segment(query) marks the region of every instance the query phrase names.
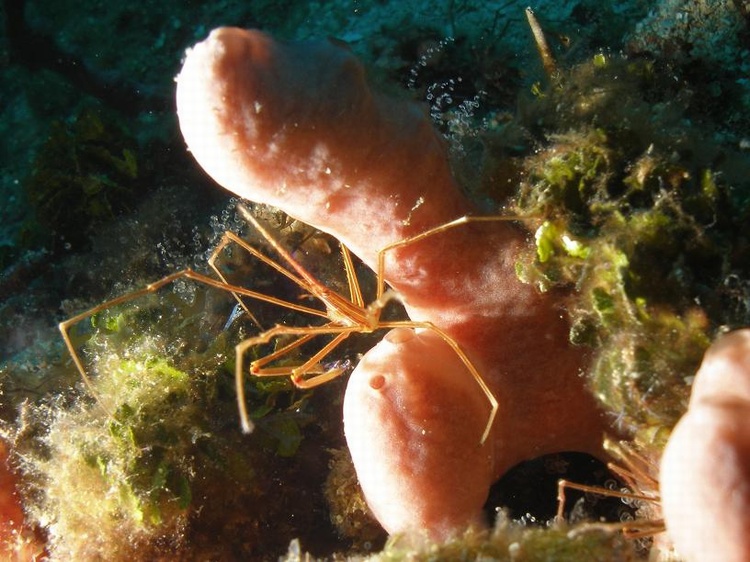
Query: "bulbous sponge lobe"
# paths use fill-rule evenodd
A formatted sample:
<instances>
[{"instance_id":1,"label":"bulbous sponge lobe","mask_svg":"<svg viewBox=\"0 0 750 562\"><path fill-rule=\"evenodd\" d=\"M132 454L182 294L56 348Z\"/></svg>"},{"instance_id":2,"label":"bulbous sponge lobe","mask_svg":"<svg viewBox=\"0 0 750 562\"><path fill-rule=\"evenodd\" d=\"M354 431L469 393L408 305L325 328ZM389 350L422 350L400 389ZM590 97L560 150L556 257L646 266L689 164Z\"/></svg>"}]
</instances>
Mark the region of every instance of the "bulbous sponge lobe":
<instances>
[{"instance_id":1,"label":"bulbous sponge lobe","mask_svg":"<svg viewBox=\"0 0 750 562\"><path fill-rule=\"evenodd\" d=\"M350 378L344 404L345 433L362 488L373 512L389 532L428 531L433 536L447 536L472 524L481 524L480 515L492 478L490 444L480 446L479 440L487 420L489 404L454 351L435 333L429 330L417 332L406 328L394 329L362 359Z\"/></svg>"}]
</instances>

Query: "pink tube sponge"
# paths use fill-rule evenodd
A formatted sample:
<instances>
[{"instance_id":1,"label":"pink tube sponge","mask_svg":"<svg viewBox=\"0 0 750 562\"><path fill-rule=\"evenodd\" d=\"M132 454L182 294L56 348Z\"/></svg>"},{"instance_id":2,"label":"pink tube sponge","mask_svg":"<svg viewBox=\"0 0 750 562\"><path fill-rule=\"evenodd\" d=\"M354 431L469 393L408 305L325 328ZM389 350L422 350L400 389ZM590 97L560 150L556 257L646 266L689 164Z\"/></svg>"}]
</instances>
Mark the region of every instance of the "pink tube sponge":
<instances>
[{"instance_id":1,"label":"pink tube sponge","mask_svg":"<svg viewBox=\"0 0 750 562\"><path fill-rule=\"evenodd\" d=\"M453 340L476 368L499 402L498 416L487 441L479 443L491 407L466 368L435 330L398 330L364 357L350 379L344 415L347 439L368 500L383 526L391 532L420 529L439 539L481 520L480 509L492 481L520 461L563 450L599 451L603 426L601 415L580 374L586 359L568 344L568 326L554 294L543 295L516 280L514 265L526 242L526 235L508 222L469 222L390 249L385 255L385 278L398 293L412 320L431 323ZM336 236L373 268L382 248L418 235L471 212L473 206L463 197L450 172L444 143L419 104L371 92L361 65L347 48L336 42L278 43L262 32L223 28L190 50L177 81L177 106L182 132L195 158L220 184L247 199L275 205L294 217Z\"/></svg>"}]
</instances>

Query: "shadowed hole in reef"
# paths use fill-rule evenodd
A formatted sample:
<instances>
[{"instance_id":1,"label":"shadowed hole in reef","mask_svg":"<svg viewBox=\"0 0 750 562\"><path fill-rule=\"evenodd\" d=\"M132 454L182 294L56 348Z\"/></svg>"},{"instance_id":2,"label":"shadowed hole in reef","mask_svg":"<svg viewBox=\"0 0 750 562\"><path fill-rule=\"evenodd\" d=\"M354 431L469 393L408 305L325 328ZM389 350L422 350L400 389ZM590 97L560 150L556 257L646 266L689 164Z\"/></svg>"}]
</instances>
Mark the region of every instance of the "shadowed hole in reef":
<instances>
[{"instance_id":1,"label":"shadowed hole in reef","mask_svg":"<svg viewBox=\"0 0 750 562\"><path fill-rule=\"evenodd\" d=\"M572 452L547 455L518 464L493 485L484 508L489 522L494 522L499 510L505 510L509 518L529 524L545 525L555 516L557 509L557 484L560 479L596 487L619 490L624 487L623 483L610 472L605 464L588 454ZM607 497L571 489L565 491L565 515L567 520L574 522L590 520L615 522L634 517L635 509L618 498Z\"/></svg>"}]
</instances>

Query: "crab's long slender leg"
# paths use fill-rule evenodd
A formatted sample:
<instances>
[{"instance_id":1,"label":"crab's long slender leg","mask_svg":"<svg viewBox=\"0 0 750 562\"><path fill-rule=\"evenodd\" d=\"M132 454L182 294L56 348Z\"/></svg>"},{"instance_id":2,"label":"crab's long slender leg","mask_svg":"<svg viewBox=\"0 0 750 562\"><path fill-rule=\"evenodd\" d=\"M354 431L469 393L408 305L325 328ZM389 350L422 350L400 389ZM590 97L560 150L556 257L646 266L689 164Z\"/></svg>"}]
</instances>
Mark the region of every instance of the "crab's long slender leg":
<instances>
[{"instance_id":1,"label":"crab's long slender leg","mask_svg":"<svg viewBox=\"0 0 750 562\"><path fill-rule=\"evenodd\" d=\"M565 489L573 489L600 496L620 498L624 500L637 500L647 502L656 503L660 502L659 496L622 491L576 483L561 478L558 482L558 507L555 519L558 523L564 521L565 495ZM626 538L634 539L652 536L666 530L664 519L655 519L653 520L637 520L607 523L595 523L588 525L584 525L584 529L589 528L599 528L613 530L620 530Z\"/></svg>"},{"instance_id":2,"label":"crab's long slender leg","mask_svg":"<svg viewBox=\"0 0 750 562\"><path fill-rule=\"evenodd\" d=\"M208 261L209 264L216 273L222 276L222 280L228 283L223 277L215 262L222 250L231 242L236 244L253 256L289 279L296 284L306 290L308 287L307 282L287 269L282 266L277 262L264 254L233 232L226 231L221 241L214 250ZM272 236L266 230L262 230L263 236ZM276 242L272 237L267 240L273 240Z\"/></svg>"},{"instance_id":3,"label":"crab's long slender leg","mask_svg":"<svg viewBox=\"0 0 750 562\"><path fill-rule=\"evenodd\" d=\"M466 215L432 228L413 236L408 237L389 244L378 251L377 258L377 291L376 298L381 298L385 291L386 280L385 269L385 257L387 253L395 250L415 243L430 237L457 227L471 223L492 222L516 222L522 219L516 216L472 216Z\"/></svg>"},{"instance_id":4,"label":"crab's long slender leg","mask_svg":"<svg viewBox=\"0 0 750 562\"><path fill-rule=\"evenodd\" d=\"M624 499L637 500L652 502L659 502L658 496L643 494L632 492L624 492L601 487L581 484L564 479L558 480L558 507L555 519L558 521L562 521L564 517L565 499L565 489L572 489L595 494L602 496L613 497Z\"/></svg>"},{"instance_id":5,"label":"crab's long slender leg","mask_svg":"<svg viewBox=\"0 0 750 562\"><path fill-rule=\"evenodd\" d=\"M469 373L485 395L490 405L490 412L480 440L480 446L485 443L493 426L499 407L499 403L494 395L473 363L463 350L456 340L444 331L430 322L410 321L391 321L381 323L378 328L388 329L401 327L430 330L438 335L455 353L464 365Z\"/></svg>"},{"instance_id":6,"label":"crab's long slender leg","mask_svg":"<svg viewBox=\"0 0 750 562\"><path fill-rule=\"evenodd\" d=\"M599 496L620 498L624 500L637 500L659 506L661 501L658 478L654 475L658 469L655 462L645 457L628 443L614 441L605 437L604 447L618 462L607 462L608 469L623 480L626 487L625 491L581 484L562 479L558 481L558 507L555 520L559 522L563 521L566 489L574 489ZM666 530L665 522L662 517L611 523L583 525L584 529L599 526L603 528L621 530L625 538L640 538L654 535ZM616 464L623 463L625 467Z\"/></svg>"},{"instance_id":7,"label":"crab's long slender leg","mask_svg":"<svg viewBox=\"0 0 750 562\"><path fill-rule=\"evenodd\" d=\"M304 289L312 294L317 296L315 289L321 287L321 283L310 274L281 244L252 214L245 206L240 204L238 208L244 219L252 225L266 240L272 247L296 273L302 279L295 279L290 272L284 273ZM278 270L283 273L284 268L277 264ZM270 266L273 261L269 258L266 258Z\"/></svg>"},{"instance_id":8,"label":"crab's long slender leg","mask_svg":"<svg viewBox=\"0 0 750 562\"><path fill-rule=\"evenodd\" d=\"M223 235L221 240L215 248L208 260L208 264L220 279L229 285L229 282L217 265L216 261L222 250L232 243L237 245L254 257L286 277L306 291L311 292L307 282L284 267L274 260L262 253L250 244L231 231L226 231ZM232 292L232 294L242 308L255 324L262 330L263 328L261 324L244 303L238 294ZM261 234L271 243L274 248L280 247L277 241L271 237L270 233L264 229L260 229ZM240 206L245 216L249 215L249 211L242 206ZM251 222L255 226L257 222Z\"/></svg>"},{"instance_id":9,"label":"crab's long slender leg","mask_svg":"<svg viewBox=\"0 0 750 562\"><path fill-rule=\"evenodd\" d=\"M346 370L338 367L325 370L324 372L308 378L303 378L305 374L312 372L315 367L347 338L353 333L351 330L345 330L338 334L322 348L302 365L292 370L291 377L294 384L300 388L313 388L331 380L343 373Z\"/></svg>"},{"instance_id":10,"label":"crab's long slender leg","mask_svg":"<svg viewBox=\"0 0 750 562\"><path fill-rule=\"evenodd\" d=\"M155 282L148 285L142 289L117 297L100 304L84 312L78 314L59 323L58 326L67 349L88 390L101 406L110 413L99 398L78 354L71 340L69 332L70 328L83 320L111 307L131 301L152 293L181 277L185 277L189 276L188 272L195 273L190 270L184 270L171 274Z\"/></svg>"},{"instance_id":11,"label":"crab's long slender leg","mask_svg":"<svg viewBox=\"0 0 750 562\"><path fill-rule=\"evenodd\" d=\"M236 394L240 419L243 432L250 433L254 427L248 412L244 387L244 356L249 348L268 342L275 337L282 335L295 335L301 337L273 353L251 362L251 374L258 376L290 376L296 387L303 388L311 388L333 379L343 373L344 369L336 368L327 370L308 379L303 378L306 373L321 371L317 367L324 358L328 355L345 339L353 333L362 331L360 326L338 326L329 324L322 326L294 327L278 325L259 335L240 342L235 349L235 372ZM303 364L298 366L263 368L265 364L282 356L317 336L327 334L334 335L333 339Z\"/></svg>"},{"instance_id":12,"label":"crab's long slender leg","mask_svg":"<svg viewBox=\"0 0 750 562\"><path fill-rule=\"evenodd\" d=\"M316 328L314 333L305 335L276 351L250 363L250 374L257 376L280 376L289 375L293 384L299 388L311 388L322 384L321 379L330 380L336 376L330 376L326 373L338 369L323 370L320 366L320 362L353 332L342 328L335 330L336 336L310 358L300 365L290 365L274 367L263 367L268 363L288 353L292 350L322 334ZM284 335L288 335L290 329L284 326L277 326ZM303 378L308 374L314 374L309 378ZM254 346L258 342L252 342Z\"/></svg>"},{"instance_id":13,"label":"crab's long slender leg","mask_svg":"<svg viewBox=\"0 0 750 562\"><path fill-rule=\"evenodd\" d=\"M267 355L250 362L250 373L258 376L290 374L290 369L287 367L264 367L268 364L284 356L318 336L318 333L310 333L300 337ZM267 342L264 332L259 336L245 340L236 347L244 352L247 348ZM281 328L285 334L288 327L278 325L275 327L277 333Z\"/></svg>"},{"instance_id":14,"label":"crab's long slender leg","mask_svg":"<svg viewBox=\"0 0 750 562\"><path fill-rule=\"evenodd\" d=\"M608 468L626 482L630 487L643 486L655 490L659 490L659 482L649 469L654 472L657 470L653 464L636 450L626 443L622 442L615 442L609 439L605 439L603 448L626 466L624 468L614 463L608 463Z\"/></svg>"},{"instance_id":15,"label":"crab's long slender leg","mask_svg":"<svg viewBox=\"0 0 750 562\"><path fill-rule=\"evenodd\" d=\"M214 249L208 260L208 264L218 277L225 283L229 282L216 264L216 260L220 252L231 242L235 241L230 231L225 231L219 243ZM255 315L248 308L238 294L231 292L232 295L242 309L256 326L263 331L263 327Z\"/></svg>"},{"instance_id":16,"label":"crab's long slender leg","mask_svg":"<svg viewBox=\"0 0 750 562\"><path fill-rule=\"evenodd\" d=\"M347 281L350 293L350 298L352 302L361 308L365 306L363 297L350 252L344 244L340 245L344 265L346 273Z\"/></svg>"}]
</instances>

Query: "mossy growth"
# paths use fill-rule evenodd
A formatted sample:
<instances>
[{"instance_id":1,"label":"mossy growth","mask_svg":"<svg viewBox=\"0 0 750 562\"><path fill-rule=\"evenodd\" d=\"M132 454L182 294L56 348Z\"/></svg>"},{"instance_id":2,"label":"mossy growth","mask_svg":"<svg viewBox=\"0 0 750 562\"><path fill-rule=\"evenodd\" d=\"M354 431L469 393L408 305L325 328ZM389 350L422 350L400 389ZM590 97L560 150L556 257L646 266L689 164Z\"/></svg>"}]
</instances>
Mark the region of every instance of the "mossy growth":
<instances>
[{"instance_id":1,"label":"mossy growth","mask_svg":"<svg viewBox=\"0 0 750 562\"><path fill-rule=\"evenodd\" d=\"M684 102L658 97L664 79L649 61L628 61L600 54L566 72L525 109L526 126L537 136L537 151L516 161L520 187L512 202L512 212L528 219L535 234L536 253L517 263L518 277L547 291L560 286L574 289L567 307L572 319L571 342L597 349L589 378L595 394L624 427L635 430L640 440L664 443L669 431L686 407L691 380L708 345L718 332L750 322L750 285L735 281L749 278L750 186L739 170L748 169L748 158L723 145L705 122L699 127L683 117Z\"/></svg>"},{"instance_id":2,"label":"mossy growth","mask_svg":"<svg viewBox=\"0 0 750 562\"><path fill-rule=\"evenodd\" d=\"M489 531L468 530L461 536L442 543L436 543L413 536L409 537L395 535L390 538L382 551L374 555L352 556L346 559L352 561L383 562L437 562L463 560L477 560L497 562L540 562L553 560L557 562L590 562L606 560L629 562L643 559L634 542L626 539L614 529L608 529L606 525L583 524L575 527L559 526L546 528L532 527L508 520L501 512L493 529ZM298 542L294 540L284 561L291 562L314 559L303 553Z\"/></svg>"},{"instance_id":3,"label":"mossy growth","mask_svg":"<svg viewBox=\"0 0 750 562\"><path fill-rule=\"evenodd\" d=\"M100 312L72 327L71 338L85 364L89 384L82 396L74 401L57 396L51 404L29 407L17 440L26 479L27 505L32 519L47 535L52 559L99 560L153 559L177 553L220 560L266 557L296 532L279 522L289 497L300 492L293 481L283 493L275 493L279 506L268 496L279 471L288 469L303 440L302 430L312 419L305 407L307 399L291 391L289 380L251 378L246 389L257 428L251 436L243 435L239 428L234 387L234 345L242 336L242 326L223 328L233 300L229 294L184 282ZM262 530L275 525L273 533Z\"/></svg>"},{"instance_id":4,"label":"mossy growth","mask_svg":"<svg viewBox=\"0 0 750 562\"><path fill-rule=\"evenodd\" d=\"M45 494L40 504L35 506L36 517L49 534L49 547L56 557L74 559L96 559L107 552L115 559L123 559L151 543L154 534L180 541L192 495L191 482L190 441L181 436L181 424L187 424L198 442L208 436L206 429L196 425L195 406L189 398L188 375L157 358L146 364L110 356L101 365L107 369L107 388L97 384L96 388L103 399L116 408L109 416L99 404L82 404L75 408L55 412L44 439L45 455L31 461Z\"/></svg>"},{"instance_id":5,"label":"mossy growth","mask_svg":"<svg viewBox=\"0 0 750 562\"><path fill-rule=\"evenodd\" d=\"M93 229L116 216L136 203L139 189L139 168L136 143L114 116L100 108L86 108L69 122L57 121L53 123L48 139L39 149L30 175L26 178L24 185L28 199L35 212L36 220L46 233L53 233L53 240L39 240L54 249L64 247L79 250L86 246ZM44 236L31 225L24 229L22 244L32 245L32 239Z\"/></svg>"},{"instance_id":6,"label":"mossy growth","mask_svg":"<svg viewBox=\"0 0 750 562\"><path fill-rule=\"evenodd\" d=\"M325 492L330 510L331 521L341 536L352 539L354 550L372 550L375 545L382 545L385 533L372 514L367 504L357 478L354 466L347 448L329 450L331 457L329 464L330 472L326 481Z\"/></svg>"}]
</instances>

